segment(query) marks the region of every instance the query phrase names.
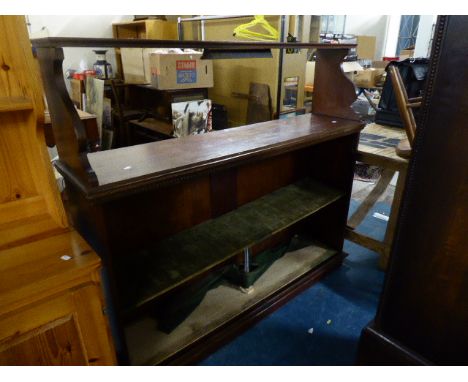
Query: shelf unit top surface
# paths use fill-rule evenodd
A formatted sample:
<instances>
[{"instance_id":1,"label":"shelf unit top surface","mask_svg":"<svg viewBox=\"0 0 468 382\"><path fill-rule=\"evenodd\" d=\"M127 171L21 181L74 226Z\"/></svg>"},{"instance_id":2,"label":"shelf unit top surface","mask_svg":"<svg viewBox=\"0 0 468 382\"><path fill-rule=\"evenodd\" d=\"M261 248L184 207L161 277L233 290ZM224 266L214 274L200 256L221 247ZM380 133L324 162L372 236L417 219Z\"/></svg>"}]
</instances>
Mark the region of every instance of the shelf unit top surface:
<instances>
[{"instance_id":1,"label":"shelf unit top surface","mask_svg":"<svg viewBox=\"0 0 468 382\"><path fill-rule=\"evenodd\" d=\"M359 132L364 125L360 122L310 114L279 120L275 120L197 135L155 142L88 154L88 159L92 168L96 174L99 184L93 191L114 189L118 191L119 187L124 187L131 183L136 186L160 180L165 180L209 168L213 168L228 163L278 153L305 147Z\"/></svg>"}]
</instances>

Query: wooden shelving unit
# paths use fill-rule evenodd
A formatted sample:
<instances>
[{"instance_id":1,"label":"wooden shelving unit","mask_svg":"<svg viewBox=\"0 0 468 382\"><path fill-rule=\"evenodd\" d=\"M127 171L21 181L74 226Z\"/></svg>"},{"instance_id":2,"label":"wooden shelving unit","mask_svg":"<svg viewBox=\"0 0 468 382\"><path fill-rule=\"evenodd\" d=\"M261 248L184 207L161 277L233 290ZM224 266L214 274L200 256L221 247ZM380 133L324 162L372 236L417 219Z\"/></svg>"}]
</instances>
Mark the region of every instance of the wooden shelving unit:
<instances>
[{"instance_id":1,"label":"wooden shelving unit","mask_svg":"<svg viewBox=\"0 0 468 382\"><path fill-rule=\"evenodd\" d=\"M24 97L10 97L0 96L0 113L13 111L17 111L32 110L33 108L33 103L31 99Z\"/></svg>"},{"instance_id":2,"label":"wooden shelving unit","mask_svg":"<svg viewBox=\"0 0 468 382\"><path fill-rule=\"evenodd\" d=\"M158 39L177 40L177 24L174 22L169 22L164 20L152 19L140 20L116 23L112 24L113 37L116 39ZM115 49L116 56L117 70L123 79L123 72L120 47Z\"/></svg>"},{"instance_id":3,"label":"wooden shelving unit","mask_svg":"<svg viewBox=\"0 0 468 382\"><path fill-rule=\"evenodd\" d=\"M64 175L72 222L101 256L108 270L119 339L123 346L118 358L122 364L148 359L150 363L184 364L193 363L312 284L327 272L340 264L345 255L342 251L359 133L363 126L350 107L356 97L353 84L342 74L339 64L352 46L303 43L145 40L114 39L49 38L32 41L38 53L54 129L60 127L57 142L60 159L56 167ZM62 47L94 47L168 47L233 50L272 49L317 49L317 60L313 114L266 122L198 135L99 152L87 153L82 124L79 118L62 118L76 113L72 104L63 103L67 93L62 74L54 71L63 61ZM238 253L247 247L253 257L289 242L298 233L303 233L319 244L313 250L314 256L303 270L288 278L282 278L235 314L207 324L212 329L184 338L164 356L156 357L150 348L133 337L130 327L164 298L173 298L219 266L235 264ZM143 339L153 339L153 326L140 334ZM136 358L127 351L149 352ZM77 147L76 153L70 152L69 147Z\"/></svg>"},{"instance_id":4,"label":"wooden shelving unit","mask_svg":"<svg viewBox=\"0 0 468 382\"><path fill-rule=\"evenodd\" d=\"M111 365L116 363L115 353L110 335L102 295L100 274L101 260L80 235L69 226L56 183L44 140L43 121L44 116L43 96L37 64L34 60L24 16L8 16L0 15L0 55L2 62L0 70L0 345L0 366Z\"/></svg>"}]
</instances>

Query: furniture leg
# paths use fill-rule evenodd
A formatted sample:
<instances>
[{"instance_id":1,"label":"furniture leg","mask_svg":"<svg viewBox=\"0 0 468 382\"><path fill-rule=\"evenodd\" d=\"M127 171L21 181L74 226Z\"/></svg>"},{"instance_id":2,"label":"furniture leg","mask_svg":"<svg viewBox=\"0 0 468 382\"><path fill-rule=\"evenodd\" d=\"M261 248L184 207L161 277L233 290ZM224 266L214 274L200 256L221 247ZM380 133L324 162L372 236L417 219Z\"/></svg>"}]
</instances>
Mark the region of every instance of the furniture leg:
<instances>
[{"instance_id":1,"label":"furniture leg","mask_svg":"<svg viewBox=\"0 0 468 382\"><path fill-rule=\"evenodd\" d=\"M364 89L362 92L372 108L373 108L373 110L377 112L377 108L370 97L366 90Z\"/></svg>"},{"instance_id":2,"label":"furniture leg","mask_svg":"<svg viewBox=\"0 0 468 382\"><path fill-rule=\"evenodd\" d=\"M395 171L390 169L384 169L379 180L374 188L364 200L353 214L348 221L347 226L354 230L362 221L376 202L380 196L384 193L395 173Z\"/></svg>"},{"instance_id":3,"label":"furniture leg","mask_svg":"<svg viewBox=\"0 0 468 382\"><path fill-rule=\"evenodd\" d=\"M389 219L384 240L385 245L383 254L381 254L379 265L381 269L386 269L390 253L394 235L395 230L397 223L398 214L405 185L406 175L407 171L404 169L399 171L398 177L393 200Z\"/></svg>"}]
</instances>

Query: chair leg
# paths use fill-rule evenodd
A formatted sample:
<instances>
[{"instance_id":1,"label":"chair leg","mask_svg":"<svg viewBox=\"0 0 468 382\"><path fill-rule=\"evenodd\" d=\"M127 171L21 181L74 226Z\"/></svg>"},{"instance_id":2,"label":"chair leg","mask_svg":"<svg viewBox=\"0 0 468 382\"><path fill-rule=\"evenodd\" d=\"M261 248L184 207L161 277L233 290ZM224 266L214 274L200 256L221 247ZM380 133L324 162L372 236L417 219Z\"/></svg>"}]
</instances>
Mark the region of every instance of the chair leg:
<instances>
[{"instance_id":1,"label":"chair leg","mask_svg":"<svg viewBox=\"0 0 468 382\"><path fill-rule=\"evenodd\" d=\"M399 171L399 173L394 195L389 219L384 240L385 247L384 252L379 261L379 265L381 269L386 269L388 262L390 254L397 222L398 214L404 190L407 171L406 169Z\"/></svg>"},{"instance_id":2,"label":"chair leg","mask_svg":"<svg viewBox=\"0 0 468 382\"><path fill-rule=\"evenodd\" d=\"M380 196L384 193L396 171L388 169L384 169L379 180L376 185L369 194L359 206L347 222L347 226L352 229L355 229L362 221L366 216L372 207L376 202Z\"/></svg>"}]
</instances>

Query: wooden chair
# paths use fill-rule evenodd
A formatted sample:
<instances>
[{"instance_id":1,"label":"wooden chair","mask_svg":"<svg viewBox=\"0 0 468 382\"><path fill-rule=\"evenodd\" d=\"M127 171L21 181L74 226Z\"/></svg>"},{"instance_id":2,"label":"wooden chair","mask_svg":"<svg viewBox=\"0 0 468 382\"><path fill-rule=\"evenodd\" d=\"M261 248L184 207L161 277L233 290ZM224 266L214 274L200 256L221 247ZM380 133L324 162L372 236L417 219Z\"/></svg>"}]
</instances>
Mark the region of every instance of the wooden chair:
<instances>
[{"instance_id":1,"label":"wooden chair","mask_svg":"<svg viewBox=\"0 0 468 382\"><path fill-rule=\"evenodd\" d=\"M411 151L416 131L416 123L413 112L413 109L421 106L422 97L413 98L409 99L402 79L399 71L396 66L389 66L389 71L396 99L400 115L401 116L406 133L407 139L400 141L396 148L396 153L403 158L409 158L411 155Z\"/></svg>"},{"instance_id":2,"label":"wooden chair","mask_svg":"<svg viewBox=\"0 0 468 382\"><path fill-rule=\"evenodd\" d=\"M407 139L401 139L394 151L389 152L388 149L372 149L372 153L365 145L359 145L357 159L364 163L384 167L381 176L377 184L348 220L347 225L346 238L356 243L377 252L381 255L380 264L381 269L386 268L394 236L399 208L404 189L408 163L408 159L411 155L416 129L416 124L412 109L421 106L422 97L413 98L409 99L399 71L396 66L390 65L389 71L400 115L402 119ZM355 230L387 188L396 171L399 173L386 232L383 242L374 239L359 233ZM378 125L370 124L362 132L386 136L394 131L401 129Z\"/></svg>"}]
</instances>

